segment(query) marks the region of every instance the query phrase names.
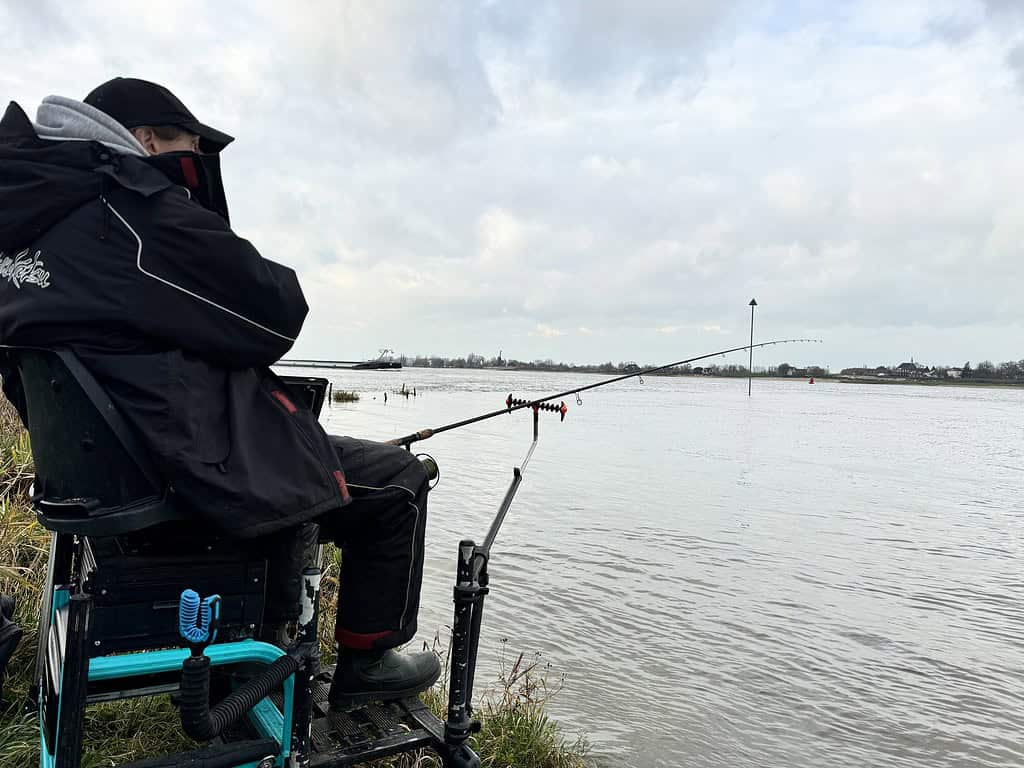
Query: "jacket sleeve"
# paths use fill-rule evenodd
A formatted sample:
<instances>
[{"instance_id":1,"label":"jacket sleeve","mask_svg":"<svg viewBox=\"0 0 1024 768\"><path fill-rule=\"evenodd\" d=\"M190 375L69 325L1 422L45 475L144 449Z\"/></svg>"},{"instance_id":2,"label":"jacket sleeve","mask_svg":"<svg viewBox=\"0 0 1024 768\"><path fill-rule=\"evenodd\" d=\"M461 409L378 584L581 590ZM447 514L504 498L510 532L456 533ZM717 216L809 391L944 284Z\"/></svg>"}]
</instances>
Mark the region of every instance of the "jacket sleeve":
<instances>
[{"instance_id":1,"label":"jacket sleeve","mask_svg":"<svg viewBox=\"0 0 1024 768\"><path fill-rule=\"evenodd\" d=\"M126 200L123 211L112 201L111 213L124 224L137 242L136 277L140 288L134 302L140 332L225 367L240 368L272 365L293 346L308 310L294 270L262 257L249 241L237 236L220 216L191 201L183 190L174 187L147 199Z\"/></svg>"}]
</instances>

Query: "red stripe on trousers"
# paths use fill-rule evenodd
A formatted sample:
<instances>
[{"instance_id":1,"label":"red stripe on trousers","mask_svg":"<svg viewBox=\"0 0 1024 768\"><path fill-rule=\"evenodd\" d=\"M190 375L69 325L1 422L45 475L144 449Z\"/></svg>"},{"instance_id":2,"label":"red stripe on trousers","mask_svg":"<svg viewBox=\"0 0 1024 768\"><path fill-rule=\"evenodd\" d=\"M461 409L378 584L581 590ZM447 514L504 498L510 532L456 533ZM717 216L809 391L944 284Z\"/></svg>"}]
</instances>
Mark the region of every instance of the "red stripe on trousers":
<instances>
[{"instance_id":1,"label":"red stripe on trousers","mask_svg":"<svg viewBox=\"0 0 1024 768\"><path fill-rule=\"evenodd\" d=\"M372 650L375 646L375 641L394 633L391 630L374 633L358 633L347 630L340 627L336 627L335 637L340 646L347 648L358 650Z\"/></svg>"}]
</instances>

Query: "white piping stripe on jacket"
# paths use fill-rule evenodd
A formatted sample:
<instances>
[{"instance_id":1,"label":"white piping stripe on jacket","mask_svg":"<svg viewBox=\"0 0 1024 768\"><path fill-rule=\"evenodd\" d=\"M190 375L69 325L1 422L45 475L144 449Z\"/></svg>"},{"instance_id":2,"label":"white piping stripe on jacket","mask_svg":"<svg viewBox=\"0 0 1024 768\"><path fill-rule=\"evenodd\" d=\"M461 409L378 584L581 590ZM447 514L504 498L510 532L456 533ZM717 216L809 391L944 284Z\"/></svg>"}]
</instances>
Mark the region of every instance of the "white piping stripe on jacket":
<instances>
[{"instance_id":1,"label":"white piping stripe on jacket","mask_svg":"<svg viewBox=\"0 0 1024 768\"><path fill-rule=\"evenodd\" d=\"M141 238L124 218L106 199L101 197L104 204L108 207L135 238L138 244L137 255L137 268L145 275L200 301L210 305L247 323L268 333L293 343L296 339L280 333L264 326L257 322L172 282L148 271L142 265L143 242Z\"/></svg>"},{"instance_id":2,"label":"white piping stripe on jacket","mask_svg":"<svg viewBox=\"0 0 1024 768\"><path fill-rule=\"evenodd\" d=\"M396 484L390 484L382 487L378 487L355 484L356 483L346 482L347 487L359 488L364 490L377 491L381 491L390 488L397 488L405 491L415 498L415 493L412 489Z\"/></svg>"},{"instance_id":3,"label":"white piping stripe on jacket","mask_svg":"<svg viewBox=\"0 0 1024 768\"><path fill-rule=\"evenodd\" d=\"M416 536L415 532L418 528L418 524L420 513L420 508L412 502L407 502L411 507L416 510L416 514L414 522L410 566L407 580L406 597L399 623L399 629L404 626L406 614L408 609L409 600L416 554ZM397 488L406 491L415 498L415 493L410 489L393 483L383 487L376 487L347 483L347 487L373 491L384 490L388 488Z\"/></svg>"},{"instance_id":4,"label":"white piping stripe on jacket","mask_svg":"<svg viewBox=\"0 0 1024 768\"><path fill-rule=\"evenodd\" d=\"M404 628L406 615L408 608L414 570L416 553L416 542L418 525L420 513L420 508L415 504L409 501L409 505L416 510L416 514L414 522L413 530L410 566L407 579L406 598L399 624L399 629Z\"/></svg>"}]
</instances>

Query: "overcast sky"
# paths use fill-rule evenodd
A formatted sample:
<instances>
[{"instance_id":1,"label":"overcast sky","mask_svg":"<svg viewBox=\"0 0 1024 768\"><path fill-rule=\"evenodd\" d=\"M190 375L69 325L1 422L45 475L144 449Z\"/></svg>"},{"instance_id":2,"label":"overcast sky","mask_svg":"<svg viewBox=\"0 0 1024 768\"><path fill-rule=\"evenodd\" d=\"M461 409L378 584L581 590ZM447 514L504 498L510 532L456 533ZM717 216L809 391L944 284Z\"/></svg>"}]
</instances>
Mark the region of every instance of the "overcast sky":
<instances>
[{"instance_id":1,"label":"overcast sky","mask_svg":"<svg viewBox=\"0 0 1024 768\"><path fill-rule=\"evenodd\" d=\"M49 93L78 98L116 74L150 79L169 86L201 119L238 137L222 158L233 226L267 257L296 267L312 310L292 356L348 359L374 355L380 346L411 354L498 354L523 359L660 362L745 343L751 297L757 297L756 337L821 336L825 344L766 351L754 363L891 364L908 359L943 364L1024 358L1021 259L1024 241L1024 1L661 0L533 2L173 2L130 9L97 2L0 0L4 47L0 99L18 101L30 115Z\"/></svg>"}]
</instances>

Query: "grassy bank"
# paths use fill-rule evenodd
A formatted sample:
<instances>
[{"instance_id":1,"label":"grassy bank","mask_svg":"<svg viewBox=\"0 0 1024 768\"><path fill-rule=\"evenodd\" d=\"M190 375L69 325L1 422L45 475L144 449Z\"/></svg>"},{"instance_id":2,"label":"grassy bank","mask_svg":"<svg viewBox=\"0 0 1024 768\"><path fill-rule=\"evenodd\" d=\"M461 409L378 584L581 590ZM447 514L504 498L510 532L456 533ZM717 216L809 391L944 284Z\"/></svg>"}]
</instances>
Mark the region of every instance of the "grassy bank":
<instances>
[{"instance_id":1,"label":"grassy bank","mask_svg":"<svg viewBox=\"0 0 1024 768\"><path fill-rule=\"evenodd\" d=\"M9 665L4 700L0 708L0 768L24 768L38 764L39 735L35 716L22 713L34 667L37 638L37 609L45 575L50 535L39 526L27 502L27 490L32 478L32 461L28 439L10 405L0 397L0 594L12 595L17 600L16 621L26 632ZM567 742L544 710L551 693L545 678L520 657L505 669L501 677L482 697L480 716L484 726L474 745L488 768L583 768L586 746L582 739ZM98 768L193 747L194 743L181 733L177 711L167 695L92 706L86 710L83 768ZM322 650L327 664L334 659L332 630L341 554L333 549L328 552L323 583ZM378 767L440 768L440 761L430 752L375 763ZM439 685L424 697L433 710L443 719L447 694Z\"/></svg>"}]
</instances>

